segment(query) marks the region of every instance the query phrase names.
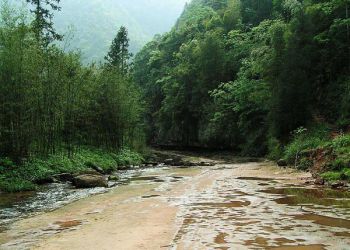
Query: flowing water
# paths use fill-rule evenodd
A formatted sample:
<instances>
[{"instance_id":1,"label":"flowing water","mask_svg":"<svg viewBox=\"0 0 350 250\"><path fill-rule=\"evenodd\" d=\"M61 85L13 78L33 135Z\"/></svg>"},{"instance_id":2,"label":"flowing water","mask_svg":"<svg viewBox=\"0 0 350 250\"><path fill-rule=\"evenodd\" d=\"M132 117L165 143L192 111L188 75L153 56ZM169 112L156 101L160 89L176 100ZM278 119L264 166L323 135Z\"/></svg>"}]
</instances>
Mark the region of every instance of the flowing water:
<instances>
[{"instance_id":1,"label":"flowing water","mask_svg":"<svg viewBox=\"0 0 350 250\"><path fill-rule=\"evenodd\" d=\"M0 232L5 230L7 226L16 221L39 213L51 211L73 202L90 196L107 192L110 188L77 189L68 183L53 183L41 187L39 191L33 192L23 192L12 194L0 193ZM114 174L119 177L119 180L115 182L109 182L109 185L113 188L122 185L127 185L138 180L151 180L155 182L161 182L165 180L159 180L155 177L144 177L140 176L149 173L154 172L155 168L151 168L147 169L140 169L119 171ZM156 168L160 170L165 168Z\"/></svg>"},{"instance_id":2,"label":"flowing water","mask_svg":"<svg viewBox=\"0 0 350 250\"><path fill-rule=\"evenodd\" d=\"M136 170L119 172L120 179L112 189L116 190L121 185L150 185L155 186L152 193L135 197L135 203L144 200L165 202L178 208L177 218L176 222L178 230L171 244L165 247L172 249L298 249L304 250L333 249L345 250L350 249L350 192L343 190L333 190L310 186L306 187L290 183L283 178L269 177L241 177L242 172L249 167L263 172L264 168L258 162L246 165L229 164L203 168L195 167L186 169L170 168L160 168ZM54 184L44 187L40 192L30 192L13 195L0 195L0 222L4 230L16 219L56 209L66 204L93 194L106 192L110 189L97 189L77 190L66 184ZM78 230L84 222L79 220L56 221L54 227L56 233L61 230L72 229ZM186 188L181 192L174 192L175 188L182 185ZM15 249L20 249L21 243L16 242Z\"/></svg>"}]
</instances>

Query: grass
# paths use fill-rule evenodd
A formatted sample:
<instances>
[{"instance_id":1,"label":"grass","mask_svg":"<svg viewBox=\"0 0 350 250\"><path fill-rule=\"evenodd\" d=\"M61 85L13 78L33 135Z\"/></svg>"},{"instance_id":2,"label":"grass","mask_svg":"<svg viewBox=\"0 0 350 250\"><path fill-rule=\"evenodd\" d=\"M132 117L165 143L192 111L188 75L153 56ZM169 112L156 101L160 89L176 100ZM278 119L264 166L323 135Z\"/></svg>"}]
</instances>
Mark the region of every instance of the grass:
<instances>
[{"instance_id":1,"label":"grass","mask_svg":"<svg viewBox=\"0 0 350 250\"><path fill-rule=\"evenodd\" d=\"M322 126L318 126L309 130L303 129L299 129L296 131L294 133L292 142L285 147L284 153L284 157L289 164L294 164L297 157L306 152L326 145L329 140L329 131L326 127Z\"/></svg>"},{"instance_id":2,"label":"grass","mask_svg":"<svg viewBox=\"0 0 350 250\"><path fill-rule=\"evenodd\" d=\"M120 169L130 165L140 165L144 160L140 154L127 149L123 149L116 153L104 151L99 149L89 148L85 148L76 153L73 157L69 158L64 154L55 154L45 159L33 158L18 166L9 159L5 158L0 159L0 191L7 192L14 192L34 190L38 187L38 183L43 183L47 180L51 179L53 175L64 173L77 174L75 173L83 172L96 166L103 170L104 172L109 173L117 169Z\"/></svg>"},{"instance_id":3,"label":"grass","mask_svg":"<svg viewBox=\"0 0 350 250\"><path fill-rule=\"evenodd\" d=\"M326 171L320 174L326 181L331 182L342 180L350 181L350 134L341 134L333 138L331 137L328 129L323 126L319 126L308 131L306 130L299 130L303 132L295 133L293 140L285 147L284 154L284 159L286 159L289 164L294 165L294 164L300 169L306 170L311 169L314 165L314 160L315 160L310 152L315 152L317 149L324 153L323 158L325 162L323 167Z\"/></svg>"}]
</instances>

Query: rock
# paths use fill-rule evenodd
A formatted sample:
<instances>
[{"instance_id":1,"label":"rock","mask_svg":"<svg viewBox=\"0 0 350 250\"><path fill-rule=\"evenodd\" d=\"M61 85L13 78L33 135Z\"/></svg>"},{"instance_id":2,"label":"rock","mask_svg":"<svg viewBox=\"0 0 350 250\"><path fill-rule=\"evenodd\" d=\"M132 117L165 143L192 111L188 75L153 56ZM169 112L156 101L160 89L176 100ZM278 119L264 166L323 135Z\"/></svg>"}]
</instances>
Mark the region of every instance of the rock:
<instances>
[{"instance_id":1,"label":"rock","mask_svg":"<svg viewBox=\"0 0 350 250\"><path fill-rule=\"evenodd\" d=\"M159 164L156 162L150 162L152 161L144 163L148 166L154 167L152 166L156 166Z\"/></svg>"},{"instance_id":2,"label":"rock","mask_svg":"<svg viewBox=\"0 0 350 250\"><path fill-rule=\"evenodd\" d=\"M101 174L105 174L106 173L101 167L97 166L93 166L92 169L93 169Z\"/></svg>"},{"instance_id":3,"label":"rock","mask_svg":"<svg viewBox=\"0 0 350 250\"><path fill-rule=\"evenodd\" d=\"M315 185L324 185L325 184L325 180L323 178L319 177L317 177L314 182Z\"/></svg>"},{"instance_id":4,"label":"rock","mask_svg":"<svg viewBox=\"0 0 350 250\"><path fill-rule=\"evenodd\" d=\"M48 177L47 177L39 179L35 181L36 184L41 185L46 184L53 183L57 180L53 177L52 176Z\"/></svg>"},{"instance_id":5,"label":"rock","mask_svg":"<svg viewBox=\"0 0 350 250\"><path fill-rule=\"evenodd\" d=\"M100 175L100 176L104 175L100 173L93 169L87 169L83 171L82 171L75 175L75 176L84 175Z\"/></svg>"},{"instance_id":6,"label":"rock","mask_svg":"<svg viewBox=\"0 0 350 250\"><path fill-rule=\"evenodd\" d=\"M331 188L336 189L342 188L347 186L345 182L343 181L338 181L336 182L335 182L331 184Z\"/></svg>"},{"instance_id":7,"label":"rock","mask_svg":"<svg viewBox=\"0 0 350 250\"><path fill-rule=\"evenodd\" d=\"M211 166L215 166L215 163L213 162L200 162L199 166L207 166L207 167Z\"/></svg>"},{"instance_id":8,"label":"rock","mask_svg":"<svg viewBox=\"0 0 350 250\"><path fill-rule=\"evenodd\" d=\"M289 164L285 161L287 160L281 159L277 161L277 165L281 167L287 167L288 165Z\"/></svg>"},{"instance_id":9,"label":"rock","mask_svg":"<svg viewBox=\"0 0 350 250\"><path fill-rule=\"evenodd\" d=\"M169 166L173 165L174 161L173 159L165 159L164 162L166 165L171 165Z\"/></svg>"},{"instance_id":10,"label":"rock","mask_svg":"<svg viewBox=\"0 0 350 250\"><path fill-rule=\"evenodd\" d=\"M58 182L72 182L74 178L73 174L67 173L61 173L63 174L58 174L53 176L53 179L57 181Z\"/></svg>"},{"instance_id":11,"label":"rock","mask_svg":"<svg viewBox=\"0 0 350 250\"><path fill-rule=\"evenodd\" d=\"M108 187L108 184L106 179L104 176L100 175L85 174L83 175L79 175L74 178L72 182L75 187L80 188L85 188L104 187Z\"/></svg>"},{"instance_id":12,"label":"rock","mask_svg":"<svg viewBox=\"0 0 350 250\"><path fill-rule=\"evenodd\" d=\"M85 164L86 166L92 169L101 174L105 174L105 172L101 167L90 162L89 162Z\"/></svg>"},{"instance_id":13,"label":"rock","mask_svg":"<svg viewBox=\"0 0 350 250\"><path fill-rule=\"evenodd\" d=\"M108 178L109 181L119 181L120 179L118 176L114 175L110 175Z\"/></svg>"}]
</instances>

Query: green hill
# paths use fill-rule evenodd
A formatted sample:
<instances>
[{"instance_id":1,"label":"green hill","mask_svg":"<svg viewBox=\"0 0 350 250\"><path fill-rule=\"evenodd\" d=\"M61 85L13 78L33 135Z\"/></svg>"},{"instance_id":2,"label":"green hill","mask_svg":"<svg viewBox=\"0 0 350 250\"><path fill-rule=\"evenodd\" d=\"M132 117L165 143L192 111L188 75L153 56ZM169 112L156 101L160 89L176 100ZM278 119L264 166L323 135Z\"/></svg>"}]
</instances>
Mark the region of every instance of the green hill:
<instances>
[{"instance_id":1,"label":"green hill","mask_svg":"<svg viewBox=\"0 0 350 250\"><path fill-rule=\"evenodd\" d=\"M187 0L169 0L165 1L157 0L138 0L136 5L135 1L125 0L91 0L87 1L79 0L66 0L61 2L62 9L60 13L56 13L54 21L58 31L66 35L69 41L64 44L65 49L80 49L86 62L100 60L105 55L114 36L121 25L126 26L129 31L130 40L130 49L135 54L145 44L152 39L154 35L169 31L174 24L176 20L180 15Z\"/></svg>"}]
</instances>

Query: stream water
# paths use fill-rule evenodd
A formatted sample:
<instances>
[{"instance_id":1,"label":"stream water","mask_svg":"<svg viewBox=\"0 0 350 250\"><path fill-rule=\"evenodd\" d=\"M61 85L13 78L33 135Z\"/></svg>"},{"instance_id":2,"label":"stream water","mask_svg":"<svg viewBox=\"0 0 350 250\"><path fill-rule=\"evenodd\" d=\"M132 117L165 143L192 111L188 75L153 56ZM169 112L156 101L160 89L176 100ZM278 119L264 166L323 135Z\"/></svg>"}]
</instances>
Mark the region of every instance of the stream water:
<instances>
[{"instance_id":1,"label":"stream water","mask_svg":"<svg viewBox=\"0 0 350 250\"><path fill-rule=\"evenodd\" d=\"M343 190L334 190L310 186L298 186L277 178L237 177L237 165L231 164L198 169L197 167L185 169L167 168L163 167L159 168L122 171L117 173L120 179L113 188L117 188L121 185L158 185L153 194L136 197L138 199L153 199L168 203L178 208L177 225L179 229L169 249L302 249L314 250L325 249L333 249L346 250L350 249L350 192ZM80 190L72 188L69 184L52 184L42 188L39 192L30 192L8 195L0 194L0 224L4 230L14 221L34 214L52 210L74 201L91 195L106 192L110 189L101 188ZM179 194L170 192L179 182L187 185L183 193ZM60 227L70 228L80 225L80 221L70 221ZM203 187L202 182L210 182L210 185ZM199 174L188 174L195 169ZM260 164L250 164L255 168Z\"/></svg>"},{"instance_id":2,"label":"stream water","mask_svg":"<svg viewBox=\"0 0 350 250\"><path fill-rule=\"evenodd\" d=\"M12 194L0 193L0 232L5 230L12 223L17 220L43 212L51 211L78 200L89 196L108 192L109 188L76 189L70 183L55 183L51 184L40 186L40 190L33 192L23 192ZM144 179L146 178L141 176L154 172L155 168L146 168L147 169L141 169L117 171L115 175L119 177L119 180L114 182L108 182L112 189L122 185L128 185L130 182ZM161 182L156 177L150 180ZM159 171L165 168L156 168Z\"/></svg>"},{"instance_id":3,"label":"stream water","mask_svg":"<svg viewBox=\"0 0 350 250\"><path fill-rule=\"evenodd\" d=\"M252 177L244 178L232 178L231 170L222 170L220 177L208 188L200 192L192 191L192 194L185 195L183 200L177 201L181 209L181 216L180 228L174 240L173 249L290 249L313 250L324 249L333 249L346 250L350 249L350 192L343 190L334 190L312 186L307 187L289 184L282 180Z\"/></svg>"}]
</instances>

